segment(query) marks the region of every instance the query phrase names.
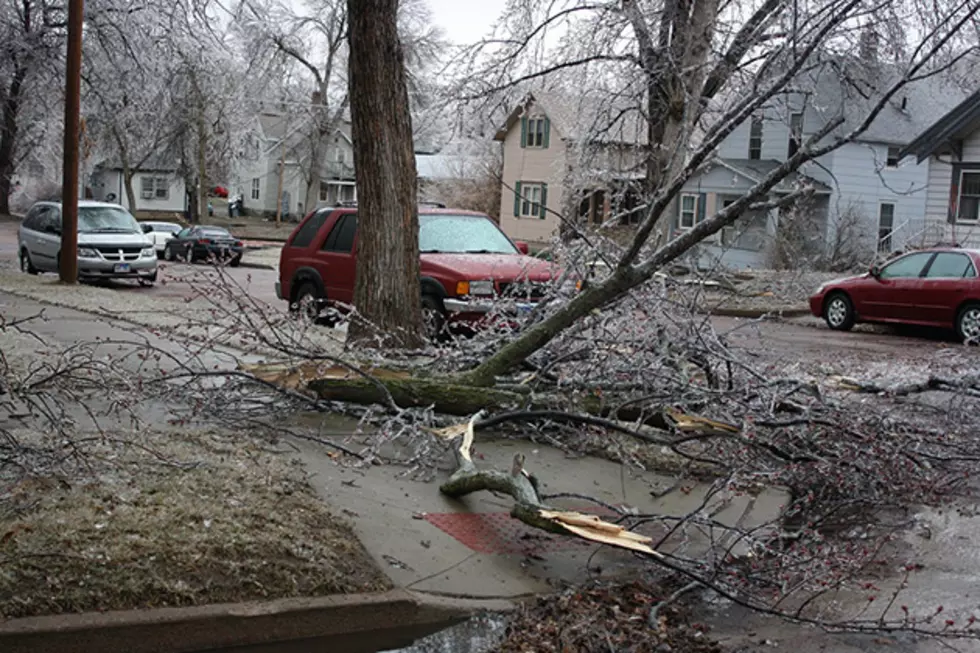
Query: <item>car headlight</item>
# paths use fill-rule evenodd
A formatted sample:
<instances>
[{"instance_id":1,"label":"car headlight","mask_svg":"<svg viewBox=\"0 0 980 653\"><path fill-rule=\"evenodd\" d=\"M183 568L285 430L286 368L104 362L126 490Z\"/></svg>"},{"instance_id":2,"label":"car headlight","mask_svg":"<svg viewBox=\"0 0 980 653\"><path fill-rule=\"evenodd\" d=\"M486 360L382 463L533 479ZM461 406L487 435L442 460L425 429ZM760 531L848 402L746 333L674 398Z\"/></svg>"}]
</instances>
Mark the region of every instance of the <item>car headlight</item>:
<instances>
[{"instance_id":1,"label":"car headlight","mask_svg":"<svg viewBox=\"0 0 980 653\"><path fill-rule=\"evenodd\" d=\"M494 293L494 283L490 280L477 280L469 282L469 294L475 296L492 296Z\"/></svg>"},{"instance_id":2,"label":"car headlight","mask_svg":"<svg viewBox=\"0 0 980 653\"><path fill-rule=\"evenodd\" d=\"M141 252L141 256L145 258L150 257L155 257L156 255L155 248L150 247L148 248L144 248Z\"/></svg>"},{"instance_id":3,"label":"car headlight","mask_svg":"<svg viewBox=\"0 0 980 653\"><path fill-rule=\"evenodd\" d=\"M78 258L87 258L91 259L100 257L95 249L87 247L78 247L77 252Z\"/></svg>"}]
</instances>

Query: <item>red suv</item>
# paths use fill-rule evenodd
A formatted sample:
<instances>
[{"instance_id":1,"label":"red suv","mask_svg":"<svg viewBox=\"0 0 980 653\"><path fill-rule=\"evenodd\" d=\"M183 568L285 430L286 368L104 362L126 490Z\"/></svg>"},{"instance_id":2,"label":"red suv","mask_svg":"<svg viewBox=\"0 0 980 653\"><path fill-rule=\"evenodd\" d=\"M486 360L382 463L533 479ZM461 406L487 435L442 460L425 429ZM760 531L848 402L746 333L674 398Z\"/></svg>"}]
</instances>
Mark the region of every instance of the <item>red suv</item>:
<instances>
[{"instance_id":1,"label":"red suv","mask_svg":"<svg viewBox=\"0 0 980 653\"><path fill-rule=\"evenodd\" d=\"M810 298L811 312L816 316L822 316L832 329L849 330L856 322L900 323L948 328L954 328L962 339L974 342L980 340L980 251L948 247L915 251L896 258L879 267L874 265L868 274L825 283Z\"/></svg>"},{"instance_id":2,"label":"red suv","mask_svg":"<svg viewBox=\"0 0 980 653\"><path fill-rule=\"evenodd\" d=\"M558 271L551 263L527 255L527 244L512 242L488 216L475 212L422 206L419 210L419 234L422 304L429 330L438 333L445 327L476 327L493 308L495 299L502 295L518 295L514 310L527 311L544 295L548 282L557 277ZM357 209L351 207L318 209L305 217L292 233L282 249L280 261L280 279L276 284L277 298L289 300L291 309L301 311L312 319L330 324L336 322L336 314L324 316L324 309L348 310L353 301L358 247Z\"/></svg>"}]
</instances>

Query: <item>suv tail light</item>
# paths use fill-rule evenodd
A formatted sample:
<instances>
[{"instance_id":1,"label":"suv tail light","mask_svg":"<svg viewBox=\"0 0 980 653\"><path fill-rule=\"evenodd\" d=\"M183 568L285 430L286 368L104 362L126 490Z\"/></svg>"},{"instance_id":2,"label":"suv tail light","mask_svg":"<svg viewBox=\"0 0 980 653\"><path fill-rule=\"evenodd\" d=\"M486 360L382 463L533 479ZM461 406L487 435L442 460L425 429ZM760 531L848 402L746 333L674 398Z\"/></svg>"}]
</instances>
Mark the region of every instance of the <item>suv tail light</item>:
<instances>
[{"instance_id":1,"label":"suv tail light","mask_svg":"<svg viewBox=\"0 0 980 653\"><path fill-rule=\"evenodd\" d=\"M197 240L198 244L207 245L205 244L210 244L210 239L202 238Z\"/></svg>"}]
</instances>

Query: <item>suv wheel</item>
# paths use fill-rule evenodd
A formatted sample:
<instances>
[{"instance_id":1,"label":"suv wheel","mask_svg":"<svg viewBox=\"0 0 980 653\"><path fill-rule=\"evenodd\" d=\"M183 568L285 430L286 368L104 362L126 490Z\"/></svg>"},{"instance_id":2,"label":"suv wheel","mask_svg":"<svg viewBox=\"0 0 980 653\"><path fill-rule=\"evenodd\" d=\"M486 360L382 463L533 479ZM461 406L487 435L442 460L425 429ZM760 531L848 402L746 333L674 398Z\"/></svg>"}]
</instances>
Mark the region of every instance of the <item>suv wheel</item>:
<instances>
[{"instance_id":1,"label":"suv wheel","mask_svg":"<svg viewBox=\"0 0 980 653\"><path fill-rule=\"evenodd\" d=\"M164 259L169 262L173 262L175 259L175 255L173 249L167 244L164 249L163 256Z\"/></svg>"},{"instance_id":2,"label":"suv wheel","mask_svg":"<svg viewBox=\"0 0 980 653\"><path fill-rule=\"evenodd\" d=\"M421 298L423 323L427 339L434 342L442 338L446 335L446 318L444 306L439 299L431 295L425 294Z\"/></svg>"},{"instance_id":3,"label":"suv wheel","mask_svg":"<svg viewBox=\"0 0 980 653\"><path fill-rule=\"evenodd\" d=\"M295 299L290 306L290 310L296 317L309 323L331 327L335 326L337 319L329 314L333 312L327 307L325 298L321 296L315 284L311 282L305 282L300 285L295 294Z\"/></svg>"},{"instance_id":4,"label":"suv wheel","mask_svg":"<svg viewBox=\"0 0 980 653\"><path fill-rule=\"evenodd\" d=\"M33 275L38 275L38 270L32 264L28 251L25 249L21 249L20 256L20 267L22 272Z\"/></svg>"}]
</instances>

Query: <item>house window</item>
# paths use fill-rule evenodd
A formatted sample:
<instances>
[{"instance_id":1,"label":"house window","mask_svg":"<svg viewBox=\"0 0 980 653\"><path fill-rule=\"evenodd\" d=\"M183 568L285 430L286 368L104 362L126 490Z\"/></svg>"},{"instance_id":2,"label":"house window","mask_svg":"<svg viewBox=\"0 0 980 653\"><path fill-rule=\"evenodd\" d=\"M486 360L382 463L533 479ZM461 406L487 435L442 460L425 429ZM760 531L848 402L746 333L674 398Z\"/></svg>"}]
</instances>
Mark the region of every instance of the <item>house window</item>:
<instances>
[{"instance_id":1,"label":"house window","mask_svg":"<svg viewBox=\"0 0 980 653\"><path fill-rule=\"evenodd\" d=\"M892 250L892 236L894 229L894 221L895 205L892 203L881 203L879 210L878 247L878 252L888 252Z\"/></svg>"},{"instance_id":2,"label":"house window","mask_svg":"<svg viewBox=\"0 0 980 653\"><path fill-rule=\"evenodd\" d=\"M141 198L145 200L151 200L155 199L164 200L169 199L170 189L169 179L167 177L141 176Z\"/></svg>"},{"instance_id":3,"label":"house window","mask_svg":"<svg viewBox=\"0 0 980 653\"><path fill-rule=\"evenodd\" d=\"M346 165L347 161L346 152L344 149L338 148L336 152L336 161L342 165Z\"/></svg>"},{"instance_id":4,"label":"house window","mask_svg":"<svg viewBox=\"0 0 980 653\"><path fill-rule=\"evenodd\" d=\"M800 148L802 144L803 128L803 114L796 112L791 114L790 119L790 129L788 151L788 157L792 157Z\"/></svg>"},{"instance_id":5,"label":"house window","mask_svg":"<svg viewBox=\"0 0 980 653\"><path fill-rule=\"evenodd\" d=\"M329 185L325 182L321 181L319 188L319 201L323 202L327 201L329 190Z\"/></svg>"},{"instance_id":6,"label":"house window","mask_svg":"<svg viewBox=\"0 0 980 653\"><path fill-rule=\"evenodd\" d=\"M887 167L894 168L898 167L899 163L899 156L900 148L896 146L889 146L887 152L887 158L886 163Z\"/></svg>"},{"instance_id":7,"label":"house window","mask_svg":"<svg viewBox=\"0 0 980 653\"><path fill-rule=\"evenodd\" d=\"M251 184L251 192L250 196L252 200L260 200L260 178L253 178Z\"/></svg>"},{"instance_id":8,"label":"house window","mask_svg":"<svg viewBox=\"0 0 980 653\"><path fill-rule=\"evenodd\" d=\"M685 194L680 197L680 206L679 229L688 229L693 228L698 220L698 205L699 199L698 195Z\"/></svg>"},{"instance_id":9,"label":"house window","mask_svg":"<svg viewBox=\"0 0 980 653\"><path fill-rule=\"evenodd\" d=\"M542 219L546 216L547 196L547 184L520 182L516 185L515 202L515 216L521 218L536 217Z\"/></svg>"},{"instance_id":10,"label":"house window","mask_svg":"<svg viewBox=\"0 0 980 653\"><path fill-rule=\"evenodd\" d=\"M749 148L748 159L757 160L761 159L763 131L763 120L761 116L753 116L751 121L749 143Z\"/></svg>"},{"instance_id":11,"label":"house window","mask_svg":"<svg viewBox=\"0 0 980 653\"><path fill-rule=\"evenodd\" d=\"M960 188L958 206L958 214L958 221L976 222L980 216L980 172L963 172L960 181Z\"/></svg>"},{"instance_id":12,"label":"house window","mask_svg":"<svg viewBox=\"0 0 980 653\"><path fill-rule=\"evenodd\" d=\"M522 147L535 148L548 148L549 144L549 137L550 125L548 117L540 117L522 118L522 126L521 143Z\"/></svg>"}]
</instances>

